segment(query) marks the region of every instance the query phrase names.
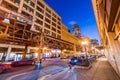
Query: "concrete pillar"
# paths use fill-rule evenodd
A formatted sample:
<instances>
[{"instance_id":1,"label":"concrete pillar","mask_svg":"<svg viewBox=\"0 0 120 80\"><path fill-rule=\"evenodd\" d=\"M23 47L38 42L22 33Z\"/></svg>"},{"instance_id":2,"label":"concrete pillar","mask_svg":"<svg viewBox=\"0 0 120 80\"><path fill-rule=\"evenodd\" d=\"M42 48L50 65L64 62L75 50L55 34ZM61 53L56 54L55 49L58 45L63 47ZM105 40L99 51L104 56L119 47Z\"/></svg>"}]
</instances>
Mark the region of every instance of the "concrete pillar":
<instances>
[{"instance_id":1,"label":"concrete pillar","mask_svg":"<svg viewBox=\"0 0 120 80\"><path fill-rule=\"evenodd\" d=\"M10 57L10 53L12 48L10 47L12 46L9 46L7 52L6 56L5 61L8 61Z\"/></svg>"},{"instance_id":2,"label":"concrete pillar","mask_svg":"<svg viewBox=\"0 0 120 80\"><path fill-rule=\"evenodd\" d=\"M40 43L38 51L38 58L37 62L41 62L42 60L42 44L43 36L41 32L40 37Z\"/></svg>"},{"instance_id":3,"label":"concrete pillar","mask_svg":"<svg viewBox=\"0 0 120 80\"><path fill-rule=\"evenodd\" d=\"M26 57L27 51L28 46L26 45L25 44L25 48L22 58L23 59L27 58Z\"/></svg>"}]
</instances>

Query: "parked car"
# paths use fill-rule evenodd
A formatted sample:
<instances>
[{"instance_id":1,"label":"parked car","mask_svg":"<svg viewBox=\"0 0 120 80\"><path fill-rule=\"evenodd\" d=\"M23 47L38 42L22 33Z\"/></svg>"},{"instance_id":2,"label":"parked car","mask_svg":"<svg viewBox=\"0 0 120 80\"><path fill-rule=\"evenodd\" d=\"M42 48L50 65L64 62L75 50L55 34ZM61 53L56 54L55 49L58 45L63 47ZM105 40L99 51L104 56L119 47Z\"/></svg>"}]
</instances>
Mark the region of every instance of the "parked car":
<instances>
[{"instance_id":1,"label":"parked car","mask_svg":"<svg viewBox=\"0 0 120 80\"><path fill-rule=\"evenodd\" d=\"M77 57L73 57L69 59L69 63L73 65L76 65L78 61L78 58Z\"/></svg>"},{"instance_id":2,"label":"parked car","mask_svg":"<svg viewBox=\"0 0 120 80\"><path fill-rule=\"evenodd\" d=\"M73 58L69 59L69 63L72 65L85 66L86 67L90 65L91 64L89 60L90 59L88 59L83 56L79 56L81 57L71 57Z\"/></svg>"},{"instance_id":3,"label":"parked car","mask_svg":"<svg viewBox=\"0 0 120 80\"><path fill-rule=\"evenodd\" d=\"M12 67L11 66L10 64L9 64L0 64L0 73L4 72Z\"/></svg>"},{"instance_id":4,"label":"parked car","mask_svg":"<svg viewBox=\"0 0 120 80\"><path fill-rule=\"evenodd\" d=\"M14 66L19 66L30 65L34 65L35 63L35 59L28 59L30 60L26 59L22 59L24 60L16 61L12 62L11 65Z\"/></svg>"}]
</instances>

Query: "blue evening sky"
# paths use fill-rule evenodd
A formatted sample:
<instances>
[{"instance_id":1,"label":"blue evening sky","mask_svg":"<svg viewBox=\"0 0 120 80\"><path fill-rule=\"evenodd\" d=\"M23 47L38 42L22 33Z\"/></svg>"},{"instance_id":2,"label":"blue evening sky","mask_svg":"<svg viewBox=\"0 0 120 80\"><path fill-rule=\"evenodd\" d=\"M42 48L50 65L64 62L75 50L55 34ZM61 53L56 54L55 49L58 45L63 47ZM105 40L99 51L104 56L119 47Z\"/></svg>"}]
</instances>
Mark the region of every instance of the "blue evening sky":
<instances>
[{"instance_id":1,"label":"blue evening sky","mask_svg":"<svg viewBox=\"0 0 120 80\"><path fill-rule=\"evenodd\" d=\"M69 28L71 32L72 31L72 27L74 23L78 23L78 24L80 27L82 36L87 36L91 39L95 39L99 40L99 36L97 27L95 19L94 14L92 7L92 3L91 0L45 0L45 2L59 14L62 18L62 22L67 26L68 26L68 30Z\"/></svg>"}]
</instances>

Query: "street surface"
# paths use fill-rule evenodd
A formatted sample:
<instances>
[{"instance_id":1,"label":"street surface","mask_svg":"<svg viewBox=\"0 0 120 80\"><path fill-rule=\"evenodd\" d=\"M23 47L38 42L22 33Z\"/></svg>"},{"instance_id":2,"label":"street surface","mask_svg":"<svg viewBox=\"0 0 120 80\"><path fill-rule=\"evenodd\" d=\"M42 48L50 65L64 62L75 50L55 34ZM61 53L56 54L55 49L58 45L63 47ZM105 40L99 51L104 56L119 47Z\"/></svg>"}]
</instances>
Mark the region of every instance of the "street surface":
<instances>
[{"instance_id":1,"label":"street surface","mask_svg":"<svg viewBox=\"0 0 120 80\"><path fill-rule=\"evenodd\" d=\"M120 80L120 79L116 73L106 59L107 58L99 58L101 59L97 59L99 60L93 64L91 69L87 70L89 69L71 68L73 69L66 71L68 70L59 73L55 75L51 76L45 76L38 79L39 80Z\"/></svg>"},{"instance_id":2,"label":"street surface","mask_svg":"<svg viewBox=\"0 0 120 80\"><path fill-rule=\"evenodd\" d=\"M43 65L44 67L40 70L36 70L28 71L12 75L8 76L2 75L2 78L1 76L0 80L120 80L120 79L116 73L108 62L106 58L102 57L97 60L97 62L94 62L92 66L93 67L89 69L85 69L75 68L73 66L71 70L67 65L67 60L62 60L57 58L55 59L48 59L44 61L43 60Z\"/></svg>"}]
</instances>

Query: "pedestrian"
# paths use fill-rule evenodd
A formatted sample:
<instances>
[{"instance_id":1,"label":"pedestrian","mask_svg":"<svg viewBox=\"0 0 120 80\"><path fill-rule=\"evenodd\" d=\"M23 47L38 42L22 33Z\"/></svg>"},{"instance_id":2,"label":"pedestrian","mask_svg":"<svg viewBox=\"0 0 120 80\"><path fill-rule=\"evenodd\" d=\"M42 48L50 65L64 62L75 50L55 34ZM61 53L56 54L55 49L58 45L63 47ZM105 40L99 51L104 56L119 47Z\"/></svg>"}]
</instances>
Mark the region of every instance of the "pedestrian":
<instances>
[{"instance_id":1,"label":"pedestrian","mask_svg":"<svg viewBox=\"0 0 120 80\"><path fill-rule=\"evenodd\" d=\"M72 69L72 65L68 63L69 69Z\"/></svg>"}]
</instances>

